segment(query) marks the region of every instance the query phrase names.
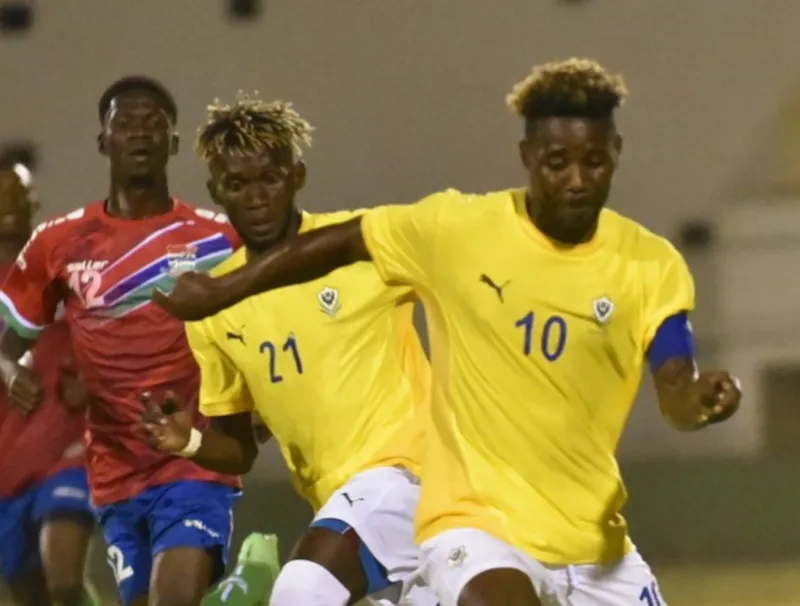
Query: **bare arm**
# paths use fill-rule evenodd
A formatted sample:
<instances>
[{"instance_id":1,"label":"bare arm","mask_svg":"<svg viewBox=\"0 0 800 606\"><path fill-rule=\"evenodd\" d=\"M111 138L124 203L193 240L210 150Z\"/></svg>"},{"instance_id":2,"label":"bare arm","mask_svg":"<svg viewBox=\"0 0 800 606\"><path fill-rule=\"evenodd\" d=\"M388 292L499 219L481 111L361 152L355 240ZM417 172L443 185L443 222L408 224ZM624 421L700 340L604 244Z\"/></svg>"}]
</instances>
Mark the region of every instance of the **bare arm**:
<instances>
[{"instance_id":1,"label":"bare arm","mask_svg":"<svg viewBox=\"0 0 800 606\"><path fill-rule=\"evenodd\" d=\"M191 457L198 465L216 472L231 475L240 475L250 471L257 455L258 449L251 412L246 412L213 418L211 426L202 432L202 440L199 447ZM187 411L177 409L172 414L167 414L146 394L142 399L146 406L142 426L148 435L150 443L160 451L172 454L179 454L189 445L193 427L191 416ZM166 407L172 408L176 403L168 396Z\"/></svg>"},{"instance_id":2,"label":"bare arm","mask_svg":"<svg viewBox=\"0 0 800 606\"><path fill-rule=\"evenodd\" d=\"M741 397L741 389L737 380L726 371L698 372L696 361L692 358L680 357L667 360L654 373L655 384L661 413L671 426L682 431L694 431L702 428L709 424L721 422L732 416L738 409Z\"/></svg>"},{"instance_id":3,"label":"bare arm","mask_svg":"<svg viewBox=\"0 0 800 606\"><path fill-rule=\"evenodd\" d=\"M291 285L307 282L324 276L337 268L358 262L371 260L361 229L361 217L350 221L314 230L290 239L274 248L266 255L228 274L215 278L200 274L184 274L177 282L174 291L169 295L156 291L153 297L155 302L174 316L186 321L199 320L258 293Z\"/></svg>"},{"instance_id":4,"label":"bare arm","mask_svg":"<svg viewBox=\"0 0 800 606\"><path fill-rule=\"evenodd\" d=\"M340 267L371 259L364 240L361 228L361 216L347 222L326 227L303 234L291 239L280 245L264 257L220 278L220 282L239 300L265 291L310 281L324 276Z\"/></svg>"},{"instance_id":5,"label":"bare arm","mask_svg":"<svg viewBox=\"0 0 800 606\"><path fill-rule=\"evenodd\" d=\"M690 397L692 388L698 376L697 366L693 358L674 358L664 363L654 374L654 378L660 411L669 424L678 430L689 431L700 429L703 425L700 421L700 412L694 399Z\"/></svg>"},{"instance_id":6,"label":"bare arm","mask_svg":"<svg viewBox=\"0 0 800 606\"><path fill-rule=\"evenodd\" d=\"M8 390L10 404L24 414L29 414L37 408L41 401L43 393L39 379L33 371L19 364L20 358L33 347L34 341L20 336L7 326L0 337L0 374Z\"/></svg>"},{"instance_id":7,"label":"bare arm","mask_svg":"<svg viewBox=\"0 0 800 606\"><path fill-rule=\"evenodd\" d=\"M18 368L18 361L26 352L30 350L35 342L20 336L13 330L6 326L0 338L0 373L5 377L13 375Z\"/></svg>"},{"instance_id":8,"label":"bare arm","mask_svg":"<svg viewBox=\"0 0 800 606\"><path fill-rule=\"evenodd\" d=\"M232 475L241 475L250 471L258 453L258 449L251 412L212 418L212 426L204 431L201 446L195 455L191 457L194 462L207 469L221 473Z\"/></svg>"}]
</instances>

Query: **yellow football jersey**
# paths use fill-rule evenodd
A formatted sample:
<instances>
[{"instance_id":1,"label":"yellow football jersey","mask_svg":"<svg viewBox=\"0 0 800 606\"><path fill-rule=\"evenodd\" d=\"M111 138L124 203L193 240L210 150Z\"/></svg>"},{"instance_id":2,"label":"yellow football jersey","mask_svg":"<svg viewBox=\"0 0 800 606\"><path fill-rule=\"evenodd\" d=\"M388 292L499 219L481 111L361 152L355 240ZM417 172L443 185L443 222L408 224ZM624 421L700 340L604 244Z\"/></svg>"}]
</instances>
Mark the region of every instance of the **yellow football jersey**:
<instances>
[{"instance_id":1,"label":"yellow football jersey","mask_svg":"<svg viewBox=\"0 0 800 606\"><path fill-rule=\"evenodd\" d=\"M188 339L201 370L200 412L211 417L256 410L273 433L290 468L296 489L317 509L348 479L362 470L381 465L399 465L417 473L427 416L429 367L413 323L414 293L406 286L385 286L372 263L360 263L337 270L320 280L255 296L200 322L186 324ZM301 232L354 218L355 212L302 215ZM214 270L215 275L229 272L247 262L244 247Z\"/></svg>"},{"instance_id":2,"label":"yellow football jersey","mask_svg":"<svg viewBox=\"0 0 800 606\"><path fill-rule=\"evenodd\" d=\"M448 190L411 205L381 207L367 212L363 220L364 237L378 270L386 282L414 286L425 305L431 341L433 421L422 469L422 500L418 514L418 532L421 542L451 528L473 527L485 530L550 564L575 564L615 560L631 548L625 522L619 512L627 497L614 454L639 386L648 346L664 318L694 308L694 282L681 256L668 241L610 210L603 210L595 239L585 245L569 248L560 246L540 233L526 214L524 189L477 196Z\"/></svg>"}]
</instances>

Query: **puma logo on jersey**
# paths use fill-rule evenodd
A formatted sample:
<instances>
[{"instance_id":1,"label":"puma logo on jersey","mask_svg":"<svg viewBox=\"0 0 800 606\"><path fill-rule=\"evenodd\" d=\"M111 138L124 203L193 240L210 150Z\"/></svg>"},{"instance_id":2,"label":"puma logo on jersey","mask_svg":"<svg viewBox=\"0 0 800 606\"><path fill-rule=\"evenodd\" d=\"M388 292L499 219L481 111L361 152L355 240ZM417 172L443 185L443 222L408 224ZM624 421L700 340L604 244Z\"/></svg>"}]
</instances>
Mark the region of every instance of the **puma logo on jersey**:
<instances>
[{"instance_id":1,"label":"puma logo on jersey","mask_svg":"<svg viewBox=\"0 0 800 606\"><path fill-rule=\"evenodd\" d=\"M356 499L351 498L349 494L345 492L343 493L342 494L343 498L347 501L350 506L353 507L354 503L361 501L364 501L364 498L354 498Z\"/></svg>"},{"instance_id":2,"label":"puma logo on jersey","mask_svg":"<svg viewBox=\"0 0 800 606\"><path fill-rule=\"evenodd\" d=\"M510 280L508 280L501 285L499 285L491 278L485 274L481 274L479 280L481 283L485 284L491 288L495 291L500 301L504 303L503 290L510 282Z\"/></svg>"},{"instance_id":3,"label":"puma logo on jersey","mask_svg":"<svg viewBox=\"0 0 800 606\"><path fill-rule=\"evenodd\" d=\"M229 341L237 341L246 346L246 344L243 332L243 327L238 333L231 331L226 331L226 339Z\"/></svg>"}]
</instances>

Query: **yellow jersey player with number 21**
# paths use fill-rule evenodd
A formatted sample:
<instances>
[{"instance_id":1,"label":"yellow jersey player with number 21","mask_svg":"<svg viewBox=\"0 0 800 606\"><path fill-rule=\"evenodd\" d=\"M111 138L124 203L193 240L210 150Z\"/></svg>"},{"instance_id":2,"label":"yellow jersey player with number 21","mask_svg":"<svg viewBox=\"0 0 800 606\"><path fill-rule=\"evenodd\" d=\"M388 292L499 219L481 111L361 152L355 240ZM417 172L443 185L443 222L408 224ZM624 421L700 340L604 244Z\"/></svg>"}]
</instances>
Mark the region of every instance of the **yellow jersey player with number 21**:
<instances>
[{"instance_id":1,"label":"yellow jersey player with number 21","mask_svg":"<svg viewBox=\"0 0 800 606\"><path fill-rule=\"evenodd\" d=\"M414 535L414 517L420 493L418 477L423 437L428 418L429 367L413 324L416 297L409 285L386 286L372 263L359 263L307 284L255 296L202 321L186 324L187 338L201 370L200 411L211 418L258 413L277 440L290 469L295 486L314 508L315 518L277 578L269 602L273 606L345 606L366 597L387 605L406 597L415 606L433 606L437 600L430 591L414 587L408 580L421 563ZM209 167L209 193L224 210L245 245L213 271L220 276L256 261L281 244L311 230L352 220L359 212L316 214L299 211L294 198L305 183L306 167L300 155L303 145L311 142L311 127L287 104L243 96L231 105L213 105L198 137L198 151ZM147 426L157 448L189 457L201 466L243 474L256 455L251 429L241 435L225 435L212 429L201 433L152 409Z\"/></svg>"},{"instance_id":2,"label":"yellow jersey player with number 21","mask_svg":"<svg viewBox=\"0 0 800 606\"><path fill-rule=\"evenodd\" d=\"M386 283L412 286L424 301L431 337L433 419L422 469L422 493L417 523L424 559L421 574L445 606L558 603L580 606L665 606L652 572L630 541L621 511L626 493L614 455L646 365L651 367L663 416L678 429L691 431L726 419L736 411L742 394L737 381L725 371L698 373L688 315L694 307L694 281L680 253L666 240L605 206L623 145L613 115L627 94L622 80L591 60L572 59L540 66L515 87L508 100L526 127L518 151L528 179L527 187L475 196L448 190L411 205L379 207L350 222L303 235L276 248L258 262L216 280L196 273L183 278L171 297L159 297L159 304L178 317L201 317L256 293L321 276L342 265L371 259Z\"/></svg>"}]
</instances>

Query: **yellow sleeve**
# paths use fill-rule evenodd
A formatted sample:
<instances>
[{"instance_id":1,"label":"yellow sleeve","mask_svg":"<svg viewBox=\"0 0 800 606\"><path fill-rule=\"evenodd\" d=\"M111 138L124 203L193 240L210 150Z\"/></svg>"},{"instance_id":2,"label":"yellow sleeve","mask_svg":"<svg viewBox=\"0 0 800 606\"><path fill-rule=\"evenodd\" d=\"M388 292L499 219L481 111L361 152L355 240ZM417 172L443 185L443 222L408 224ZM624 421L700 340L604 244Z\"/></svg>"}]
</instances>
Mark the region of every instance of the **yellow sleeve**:
<instances>
[{"instance_id":1,"label":"yellow sleeve","mask_svg":"<svg viewBox=\"0 0 800 606\"><path fill-rule=\"evenodd\" d=\"M671 244L668 244L662 260L658 265L658 270L653 273L650 283L645 285L647 290L645 294L646 302L644 320L644 340L645 350L649 347L661 324L669 317L682 312L691 312L695 306L695 287L692 275L683 257Z\"/></svg>"},{"instance_id":2,"label":"yellow sleeve","mask_svg":"<svg viewBox=\"0 0 800 606\"><path fill-rule=\"evenodd\" d=\"M375 208L366 212L362 220L362 232L371 257L378 272L384 282L412 286L422 286L427 284L427 279L436 259L434 249L441 224L449 203L462 197L461 193L454 190L448 190L427 197L415 203L406 205L388 205Z\"/></svg>"},{"instance_id":3,"label":"yellow sleeve","mask_svg":"<svg viewBox=\"0 0 800 606\"><path fill-rule=\"evenodd\" d=\"M243 376L226 355L218 347L209 333L210 328L206 321L185 323L187 339L194 357L200 369L201 377L199 400L199 410L205 417L217 417L253 411L254 407L250 393Z\"/></svg>"}]
</instances>

